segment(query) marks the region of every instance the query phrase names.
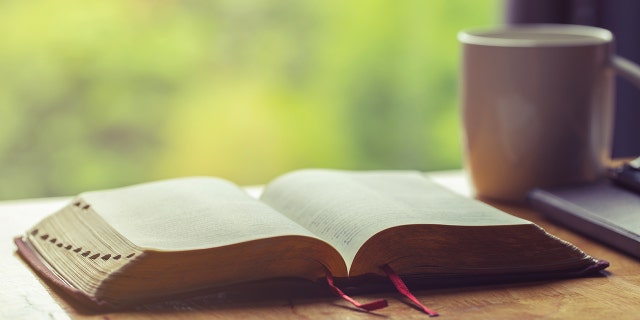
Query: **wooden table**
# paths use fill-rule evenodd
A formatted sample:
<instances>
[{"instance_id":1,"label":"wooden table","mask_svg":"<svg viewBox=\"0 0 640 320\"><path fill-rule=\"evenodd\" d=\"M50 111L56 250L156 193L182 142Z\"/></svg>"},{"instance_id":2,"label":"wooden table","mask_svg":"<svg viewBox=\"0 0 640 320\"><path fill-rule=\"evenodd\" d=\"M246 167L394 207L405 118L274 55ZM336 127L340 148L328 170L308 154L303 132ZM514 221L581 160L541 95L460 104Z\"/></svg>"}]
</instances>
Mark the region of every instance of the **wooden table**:
<instances>
[{"instance_id":1,"label":"wooden table","mask_svg":"<svg viewBox=\"0 0 640 320\"><path fill-rule=\"evenodd\" d=\"M216 319L221 318L262 319L311 318L334 319L423 319L427 317L410 306L396 293L363 295L355 298L365 301L382 297L388 298L390 307L371 314L355 310L347 303L307 283L289 283L286 290L251 286L186 300L153 304L131 310L106 313L94 313L71 304L36 276L16 254L12 238L22 233L42 218L67 202L66 198L0 202L0 218L2 280L0 284L0 319L152 319ZM414 292L424 304L440 312L440 318L459 319L536 319L540 318L575 319L640 319L640 261L548 222L534 211L526 207L490 203L509 213L535 222L551 233L576 245L594 257L610 261L611 265L606 276L563 280L441 288ZM435 180L459 192L469 196L468 184L461 172L432 174Z\"/></svg>"}]
</instances>

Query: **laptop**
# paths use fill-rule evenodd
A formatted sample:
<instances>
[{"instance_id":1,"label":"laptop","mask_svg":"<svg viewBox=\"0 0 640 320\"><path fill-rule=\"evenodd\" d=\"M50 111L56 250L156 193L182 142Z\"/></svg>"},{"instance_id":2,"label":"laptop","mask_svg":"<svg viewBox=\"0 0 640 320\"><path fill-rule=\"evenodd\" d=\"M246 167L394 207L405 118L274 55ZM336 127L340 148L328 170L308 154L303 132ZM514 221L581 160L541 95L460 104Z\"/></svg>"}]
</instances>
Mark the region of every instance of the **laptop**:
<instances>
[{"instance_id":1,"label":"laptop","mask_svg":"<svg viewBox=\"0 0 640 320\"><path fill-rule=\"evenodd\" d=\"M529 195L529 201L535 209L549 219L587 236L640 259L640 192L635 192L630 188L621 186L618 175L623 168L612 169L612 179L604 179L594 183L562 187L537 189L533 190Z\"/></svg>"}]
</instances>

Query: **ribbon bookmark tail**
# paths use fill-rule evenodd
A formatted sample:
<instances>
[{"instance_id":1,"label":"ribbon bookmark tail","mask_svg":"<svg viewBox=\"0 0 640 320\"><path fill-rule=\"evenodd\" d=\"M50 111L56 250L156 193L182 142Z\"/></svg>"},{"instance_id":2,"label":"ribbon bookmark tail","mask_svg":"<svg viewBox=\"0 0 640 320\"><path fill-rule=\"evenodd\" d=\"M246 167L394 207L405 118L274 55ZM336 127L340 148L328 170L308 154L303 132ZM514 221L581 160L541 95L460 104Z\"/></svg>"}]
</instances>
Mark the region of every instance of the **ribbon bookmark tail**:
<instances>
[{"instance_id":1,"label":"ribbon bookmark tail","mask_svg":"<svg viewBox=\"0 0 640 320\"><path fill-rule=\"evenodd\" d=\"M335 285L331 274L327 269L326 274L326 278L327 282L333 293L357 307L364 310L368 311L372 311L384 308L388 306L387 300L383 299L376 300L371 302L365 303L364 304L357 301L352 298L345 293Z\"/></svg>"},{"instance_id":2,"label":"ribbon bookmark tail","mask_svg":"<svg viewBox=\"0 0 640 320\"><path fill-rule=\"evenodd\" d=\"M438 313L428 308L424 305L413 295L404 282L395 272L389 265L384 265L380 268L383 270L399 292L409 299L415 304L424 312L430 317L435 317L439 315Z\"/></svg>"}]
</instances>

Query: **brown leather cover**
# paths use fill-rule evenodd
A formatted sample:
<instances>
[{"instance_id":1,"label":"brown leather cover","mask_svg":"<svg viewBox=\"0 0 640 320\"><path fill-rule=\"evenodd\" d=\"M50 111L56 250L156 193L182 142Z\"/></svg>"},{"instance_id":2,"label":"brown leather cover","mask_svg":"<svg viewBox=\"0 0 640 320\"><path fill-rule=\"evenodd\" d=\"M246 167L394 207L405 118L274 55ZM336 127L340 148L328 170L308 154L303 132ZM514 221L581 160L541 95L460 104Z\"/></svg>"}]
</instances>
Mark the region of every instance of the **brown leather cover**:
<instances>
[{"instance_id":1,"label":"brown leather cover","mask_svg":"<svg viewBox=\"0 0 640 320\"><path fill-rule=\"evenodd\" d=\"M213 288L167 297L146 300L132 301L130 305L116 305L96 299L69 285L51 270L21 237L15 237L14 241L18 248L18 252L29 265L55 289L59 289L67 296L84 307L88 307L94 310L109 310L122 309L147 303L168 300L184 299L200 295L210 294L218 290L222 292L232 292L236 291L250 300L260 299L262 297L255 297L255 291L267 292L271 295L288 289L297 296L311 294L317 298L328 292L326 285L318 285L307 280L288 279L305 282L304 287L297 283L292 284L285 279L276 279L256 282L252 284L239 285L221 288ZM498 283L504 283L558 279L601 275L600 271L605 270L609 265L609 261L599 260L587 267L579 270L565 270L524 274L520 273L499 275L443 277L423 276L402 277L414 290L429 289L447 287L464 287L478 285L492 285ZM378 276L372 278L364 276L356 279L336 279L336 284L351 294L362 294L376 292L393 292L394 288L389 281Z\"/></svg>"}]
</instances>

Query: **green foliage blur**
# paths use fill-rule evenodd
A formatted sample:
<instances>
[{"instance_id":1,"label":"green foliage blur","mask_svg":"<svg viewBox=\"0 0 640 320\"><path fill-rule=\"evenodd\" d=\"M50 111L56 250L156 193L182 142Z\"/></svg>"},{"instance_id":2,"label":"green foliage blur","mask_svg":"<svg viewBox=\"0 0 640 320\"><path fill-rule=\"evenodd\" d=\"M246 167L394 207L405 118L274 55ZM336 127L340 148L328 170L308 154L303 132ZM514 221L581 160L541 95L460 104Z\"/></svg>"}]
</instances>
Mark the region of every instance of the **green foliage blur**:
<instances>
[{"instance_id":1,"label":"green foliage blur","mask_svg":"<svg viewBox=\"0 0 640 320\"><path fill-rule=\"evenodd\" d=\"M272 0L186 1L4 0L0 2L0 199L65 195L184 175L213 175L230 179L242 185L261 184L284 172L305 167L325 167L351 169L406 169L429 170L461 167L457 97L458 29L495 23L500 13L499 0L364 0L360 1Z\"/></svg>"}]
</instances>

